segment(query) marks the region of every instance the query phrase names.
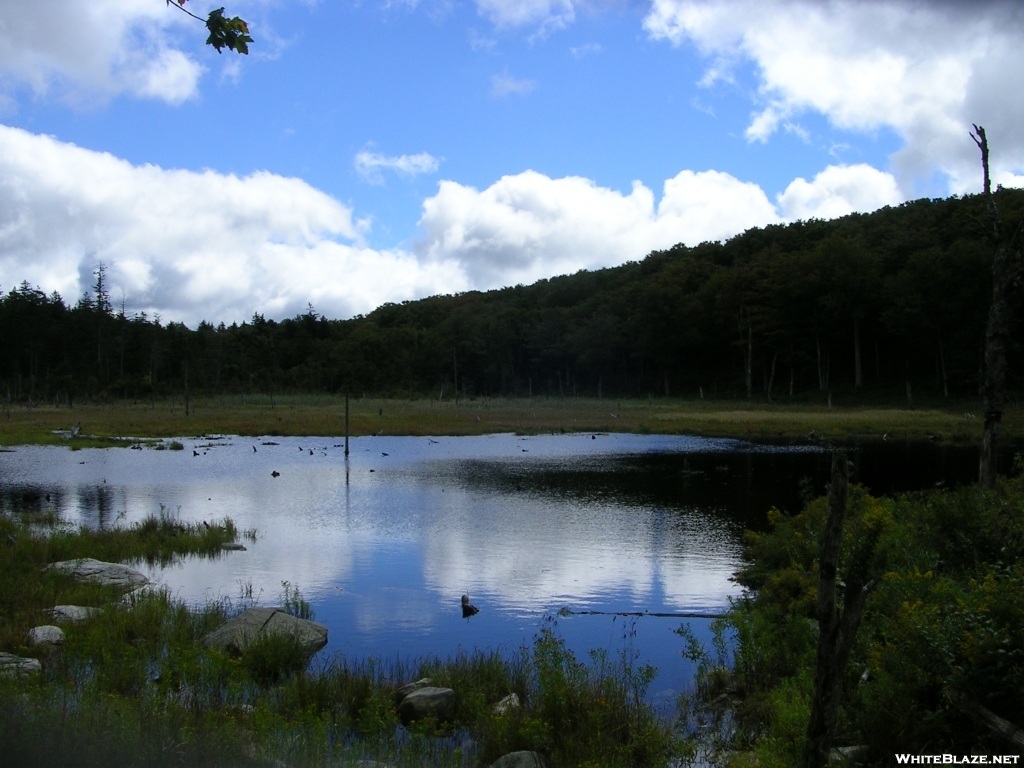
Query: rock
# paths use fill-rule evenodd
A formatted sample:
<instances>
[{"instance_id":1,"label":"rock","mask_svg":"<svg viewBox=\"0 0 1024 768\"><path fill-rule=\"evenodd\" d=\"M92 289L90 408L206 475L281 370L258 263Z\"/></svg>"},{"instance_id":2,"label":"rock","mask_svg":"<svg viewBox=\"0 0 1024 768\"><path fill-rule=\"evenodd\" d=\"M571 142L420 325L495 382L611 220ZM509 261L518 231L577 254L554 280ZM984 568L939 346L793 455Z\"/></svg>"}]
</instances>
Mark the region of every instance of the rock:
<instances>
[{"instance_id":1,"label":"rock","mask_svg":"<svg viewBox=\"0 0 1024 768\"><path fill-rule=\"evenodd\" d=\"M62 645L65 638L64 633L59 627L52 625L43 625L32 628L28 633L27 638L28 644L33 647L42 646L55 646Z\"/></svg>"},{"instance_id":2,"label":"rock","mask_svg":"<svg viewBox=\"0 0 1024 768\"><path fill-rule=\"evenodd\" d=\"M847 746L834 748L829 751L829 765L833 765L842 766L855 764L858 758L866 754L868 749L866 745L859 745L855 746Z\"/></svg>"},{"instance_id":3,"label":"rock","mask_svg":"<svg viewBox=\"0 0 1024 768\"><path fill-rule=\"evenodd\" d=\"M422 679L406 685L396 690L393 696L394 701L396 706L400 704L404 698L414 691L431 686L433 681L429 678L422 678Z\"/></svg>"},{"instance_id":4,"label":"rock","mask_svg":"<svg viewBox=\"0 0 1024 768\"><path fill-rule=\"evenodd\" d=\"M520 699L516 693L511 693L495 704L493 708L493 713L497 715L504 715L514 710L518 709L521 705Z\"/></svg>"},{"instance_id":5,"label":"rock","mask_svg":"<svg viewBox=\"0 0 1024 768\"><path fill-rule=\"evenodd\" d=\"M99 584L106 586L116 586L124 588L135 588L149 584L149 579L142 573L119 563L108 563L89 558L57 562L48 566L47 569L62 572L78 582Z\"/></svg>"},{"instance_id":6,"label":"rock","mask_svg":"<svg viewBox=\"0 0 1024 768\"><path fill-rule=\"evenodd\" d=\"M407 724L413 721L428 717L432 717L438 720L445 720L450 719L454 716L455 706L455 692L450 688L428 687L420 688L408 694L402 701L398 709L398 713L403 723Z\"/></svg>"},{"instance_id":7,"label":"rock","mask_svg":"<svg viewBox=\"0 0 1024 768\"><path fill-rule=\"evenodd\" d=\"M311 655L327 644L328 631L324 625L292 616L280 608L251 608L226 622L205 636L203 642L208 647L241 654L251 642L261 637L291 635L297 637L303 649Z\"/></svg>"},{"instance_id":8,"label":"rock","mask_svg":"<svg viewBox=\"0 0 1024 768\"><path fill-rule=\"evenodd\" d=\"M492 764L490 768L547 768L548 763L545 757L539 753L531 751L518 751L504 755Z\"/></svg>"},{"instance_id":9,"label":"rock","mask_svg":"<svg viewBox=\"0 0 1024 768\"><path fill-rule=\"evenodd\" d=\"M236 542L229 542L227 543L221 543L221 550L244 551L248 551L246 547L240 543Z\"/></svg>"},{"instance_id":10,"label":"rock","mask_svg":"<svg viewBox=\"0 0 1024 768\"><path fill-rule=\"evenodd\" d=\"M41 672L41 664L37 659L21 657L6 653L0 652L0 677L11 677Z\"/></svg>"},{"instance_id":11,"label":"rock","mask_svg":"<svg viewBox=\"0 0 1024 768\"><path fill-rule=\"evenodd\" d=\"M56 621L73 622L80 622L102 614L103 610L100 608L87 607L68 605L57 605L48 612L51 618Z\"/></svg>"}]
</instances>

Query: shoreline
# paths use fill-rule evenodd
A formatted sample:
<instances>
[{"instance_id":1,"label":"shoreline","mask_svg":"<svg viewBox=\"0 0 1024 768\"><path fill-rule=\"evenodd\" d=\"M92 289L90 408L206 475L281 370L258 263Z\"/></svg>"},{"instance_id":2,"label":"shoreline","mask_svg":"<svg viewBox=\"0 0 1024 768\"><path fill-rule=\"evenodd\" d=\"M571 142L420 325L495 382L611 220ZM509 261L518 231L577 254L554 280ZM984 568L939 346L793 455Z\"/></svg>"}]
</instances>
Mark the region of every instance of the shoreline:
<instances>
[{"instance_id":1,"label":"shoreline","mask_svg":"<svg viewBox=\"0 0 1024 768\"><path fill-rule=\"evenodd\" d=\"M932 404L912 410L890 404L869 403L828 407L817 403L775 403L725 400L538 398L476 398L462 401L415 399L351 398L350 403L350 434L354 437L371 435L452 436L510 433L525 435L557 433L613 432L643 434L676 434L744 439L854 440L875 438L944 440L979 444L982 430L980 403L972 401ZM101 447L132 439L164 439L194 435L285 436L342 437L345 433L344 397L307 395L270 397L261 395L194 399L189 402L187 416L184 399L150 402L115 401L108 403L67 406L7 407L0 422L0 446L43 444ZM1003 438L1024 437L1024 410L1010 409L1003 414ZM74 429L81 437L70 438L57 433Z\"/></svg>"}]
</instances>

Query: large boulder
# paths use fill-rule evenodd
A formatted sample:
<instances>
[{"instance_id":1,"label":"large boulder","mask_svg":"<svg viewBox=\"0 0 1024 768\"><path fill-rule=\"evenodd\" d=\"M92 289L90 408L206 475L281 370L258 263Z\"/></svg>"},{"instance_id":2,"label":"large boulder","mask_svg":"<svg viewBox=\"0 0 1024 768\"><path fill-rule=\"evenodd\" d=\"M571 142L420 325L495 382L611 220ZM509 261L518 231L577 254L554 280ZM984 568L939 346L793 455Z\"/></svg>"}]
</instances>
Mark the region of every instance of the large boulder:
<instances>
[{"instance_id":1,"label":"large boulder","mask_svg":"<svg viewBox=\"0 0 1024 768\"><path fill-rule=\"evenodd\" d=\"M202 640L206 646L238 654L244 652L247 646L257 639L264 637L293 636L297 638L303 650L311 655L327 644L328 631L324 625L295 617L280 608L251 608L229 620L205 636Z\"/></svg>"},{"instance_id":2,"label":"large boulder","mask_svg":"<svg viewBox=\"0 0 1024 768\"><path fill-rule=\"evenodd\" d=\"M64 632L59 627L52 625L42 625L30 629L27 636L28 645L35 647L40 646L45 646L49 647L62 645L65 638Z\"/></svg>"},{"instance_id":3,"label":"large boulder","mask_svg":"<svg viewBox=\"0 0 1024 768\"><path fill-rule=\"evenodd\" d=\"M149 579L142 573L120 563L110 563L88 558L57 562L48 566L46 570L54 570L65 574L79 582L121 587L127 589L133 589L150 584Z\"/></svg>"},{"instance_id":4,"label":"large boulder","mask_svg":"<svg viewBox=\"0 0 1024 768\"><path fill-rule=\"evenodd\" d=\"M547 768L548 764L546 758L539 753L531 751L518 751L504 755L492 764L490 768Z\"/></svg>"},{"instance_id":5,"label":"large boulder","mask_svg":"<svg viewBox=\"0 0 1024 768\"><path fill-rule=\"evenodd\" d=\"M450 720L455 714L455 693L452 689L427 686L417 689L405 696L398 708L398 713L403 723L408 723L428 717L432 717L438 720Z\"/></svg>"},{"instance_id":6,"label":"large boulder","mask_svg":"<svg viewBox=\"0 0 1024 768\"><path fill-rule=\"evenodd\" d=\"M393 695L394 702L397 707L410 693L423 688L432 686L433 682L430 678L423 678L419 680L408 684L396 690Z\"/></svg>"},{"instance_id":7,"label":"large boulder","mask_svg":"<svg viewBox=\"0 0 1024 768\"><path fill-rule=\"evenodd\" d=\"M103 614L103 609L99 608L68 605L59 605L49 610L49 615L55 621L72 623L85 621L91 618Z\"/></svg>"},{"instance_id":8,"label":"large boulder","mask_svg":"<svg viewBox=\"0 0 1024 768\"><path fill-rule=\"evenodd\" d=\"M30 658L25 658L6 653L0 652L0 677L11 677L41 672L41 665L38 659Z\"/></svg>"}]
</instances>

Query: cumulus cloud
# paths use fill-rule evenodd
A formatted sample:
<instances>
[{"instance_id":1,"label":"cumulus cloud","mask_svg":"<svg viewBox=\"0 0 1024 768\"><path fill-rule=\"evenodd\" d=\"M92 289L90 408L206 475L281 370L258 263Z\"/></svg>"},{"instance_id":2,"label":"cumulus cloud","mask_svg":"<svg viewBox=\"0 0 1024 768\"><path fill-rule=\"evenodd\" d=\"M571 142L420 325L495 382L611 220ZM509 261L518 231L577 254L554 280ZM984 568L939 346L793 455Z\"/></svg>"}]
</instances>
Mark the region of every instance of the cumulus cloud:
<instances>
[{"instance_id":1,"label":"cumulus cloud","mask_svg":"<svg viewBox=\"0 0 1024 768\"><path fill-rule=\"evenodd\" d=\"M531 92L536 85L535 81L527 79L518 79L511 76L507 73L492 76L492 95L498 98L502 98L508 95L513 94L525 95Z\"/></svg>"},{"instance_id":2,"label":"cumulus cloud","mask_svg":"<svg viewBox=\"0 0 1024 768\"><path fill-rule=\"evenodd\" d=\"M439 167L439 161L428 153L424 152L413 155L388 156L363 150L354 157L354 166L357 172L366 180L374 184L383 184L382 170L390 170L408 177L436 172Z\"/></svg>"},{"instance_id":3,"label":"cumulus cloud","mask_svg":"<svg viewBox=\"0 0 1024 768\"><path fill-rule=\"evenodd\" d=\"M451 181L442 181L437 194L426 200L420 224L427 235L416 249L430 260L458 262L473 285L490 287L511 283L526 283L548 276L613 265L640 258L653 249L668 247L680 241L692 244L726 237L747 228L780 220L773 206L760 188L715 171L699 173L685 171L665 183L663 198L656 209L653 191L636 181L630 194L600 187L588 179L573 177L553 179L531 170L512 176L506 176L482 191Z\"/></svg>"},{"instance_id":4,"label":"cumulus cloud","mask_svg":"<svg viewBox=\"0 0 1024 768\"><path fill-rule=\"evenodd\" d=\"M863 164L849 166L830 166L821 172L810 182L802 178L796 179L776 198L786 220L795 220L816 218L825 219L835 218L855 212L868 212L887 205L897 205L904 200L892 175Z\"/></svg>"},{"instance_id":5,"label":"cumulus cloud","mask_svg":"<svg viewBox=\"0 0 1024 768\"><path fill-rule=\"evenodd\" d=\"M798 178L772 203L760 187L719 171L683 171L664 183L661 200L656 205L653 191L637 181L628 195L579 177L554 178L532 171L504 177L483 191L452 181L441 181L437 195L426 200L420 224L426 235L414 250L429 261L458 263L473 287L486 288L533 281L558 274L618 265L680 242L690 245L725 239L752 227L808 218L829 218L900 203L903 199L893 176L865 165L827 167L810 182Z\"/></svg>"},{"instance_id":6,"label":"cumulus cloud","mask_svg":"<svg viewBox=\"0 0 1024 768\"><path fill-rule=\"evenodd\" d=\"M195 96L203 67L170 43L174 28L184 24L198 24L163 3L150 0L50 0L46 2L25 2L21 0L0 0L0 88L9 91L21 87L29 87L37 96L55 92L62 98L73 101L110 97L122 93L158 99L175 104Z\"/></svg>"},{"instance_id":7,"label":"cumulus cloud","mask_svg":"<svg viewBox=\"0 0 1024 768\"><path fill-rule=\"evenodd\" d=\"M937 170L948 175L950 192L974 191L980 186L976 149L966 136L972 121L986 126L993 144L993 177L1009 180L1024 167L1024 136L1018 129L1024 112L1024 8L1009 0L969 3L904 0L865 2L855 0L654 0L643 25L653 38L694 45L710 61L703 85L730 77L730 66L743 59L756 64L759 103L747 127L747 139L764 142L793 116L808 110L823 114L838 128L870 132L885 128L896 131L906 144L892 159L905 193L917 178L926 178Z\"/></svg>"},{"instance_id":8,"label":"cumulus cloud","mask_svg":"<svg viewBox=\"0 0 1024 768\"><path fill-rule=\"evenodd\" d=\"M383 303L472 289L488 289L588 269L614 266L676 244L725 239L748 228L798 218L829 217L900 202L894 177L866 166L832 166L809 181L797 179L772 203L759 186L718 171L683 171L664 183L660 200L640 181L626 194L580 177L552 178L533 171L503 177L482 191L447 179L423 204L422 237L411 249L376 250L364 244L368 223L355 219L350 208L301 180L259 171L246 177L143 166L18 129L0 126L0 287L7 291L23 280L73 300L89 289L96 264L107 264L112 296L125 295L130 312L160 313L166 320L242 321L257 311L275 319L299 314L311 302L327 316L344 317L367 312Z\"/></svg>"},{"instance_id":9,"label":"cumulus cloud","mask_svg":"<svg viewBox=\"0 0 1024 768\"><path fill-rule=\"evenodd\" d=\"M311 301L322 313L342 317L369 311L382 303L467 288L465 278L455 265L441 262L422 264L406 250L373 250L363 245L364 224L354 219L350 208L299 180L260 171L244 178L207 171L200 173L134 165L114 157L0 125L0 284L6 291L23 280L73 300L89 287L91 272L100 261L108 266L113 296L124 293L131 311L160 312L166 318L189 322L244 320L257 310L275 318L297 314Z\"/></svg>"}]
</instances>

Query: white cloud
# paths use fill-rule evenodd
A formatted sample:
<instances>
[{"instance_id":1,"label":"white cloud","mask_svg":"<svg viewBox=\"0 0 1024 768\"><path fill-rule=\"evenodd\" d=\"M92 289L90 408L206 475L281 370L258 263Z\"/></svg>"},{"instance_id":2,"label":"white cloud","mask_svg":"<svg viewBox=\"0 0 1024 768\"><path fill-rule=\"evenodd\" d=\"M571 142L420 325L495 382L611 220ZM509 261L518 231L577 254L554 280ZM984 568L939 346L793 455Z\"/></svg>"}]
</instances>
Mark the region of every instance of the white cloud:
<instances>
[{"instance_id":1,"label":"white cloud","mask_svg":"<svg viewBox=\"0 0 1024 768\"><path fill-rule=\"evenodd\" d=\"M535 87L535 81L527 79L518 79L509 75L507 73L492 75L492 95L499 99L511 94L525 95L531 92Z\"/></svg>"},{"instance_id":2,"label":"white cloud","mask_svg":"<svg viewBox=\"0 0 1024 768\"><path fill-rule=\"evenodd\" d=\"M578 59L591 54L599 54L602 50L602 46L597 43L588 43L581 46L570 47L570 52L574 57Z\"/></svg>"},{"instance_id":3,"label":"white cloud","mask_svg":"<svg viewBox=\"0 0 1024 768\"><path fill-rule=\"evenodd\" d=\"M7 291L24 280L73 301L90 287L96 264L107 264L112 296L126 295L129 311L159 312L167 320L228 322L246 320L255 310L275 319L302 313L310 301L327 316L344 317L367 312L384 303L472 289L487 289L640 259L653 250L726 238L752 227L798 218L829 217L901 201L893 177L866 166L832 166L809 181L797 179L772 203L759 186L718 171L683 171L664 183L661 199L638 181L627 195L579 177L552 178L533 171L503 177L482 191L447 179L423 204L422 239L410 250L375 250L362 243L368 224L355 219L351 209L301 180L259 171L247 177L142 166L18 129L0 126L0 288Z\"/></svg>"},{"instance_id":4,"label":"white cloud","mask_svg":"<svg viewBox=\"0 0 1024 768\"><path fill-rule=\"evenodd\" d=\"M457 261L475 287L494 287L511 283L526 283L548 276L620 264L628 260L641 258L654 248L666 248L680 241L690 244L727 237L750 227L779 221L778 213L760 188L715 171L696 173L686 170L665 183L663 199L656 209L653 192L637 181L628 196L579 177L553 179L531 170L501 179L483 191L451 181L442 181L437 195L426 200L420 224L427 236L416 250L432 261Z\"/></svg>"},{"instance_id":5,"label":"white cloud","mask_svg":"<svg viewBox=\"0 0 1024 768\"><path fill-rule=\"evenodd\" d=\"M826 219L835 218L855 212L869 212L887 205L897 205L904 200L892 175L863 164L849 166L830 166L815 176L812 182L797 177L778 197L778 204L787 220Z\"/></svg>"},{"instance_id":6,"label":"white cloud","mask_svg":"<svg viewBox=\"0 0 1024 768\"><path fill-rule=\"evenodd\" d=\"M54 0L27 2L23 0L0 0L0 89L9 91L28 86L37 96L54 92L68 101L103 99L122 93L159 99L175 104L195 96L203 67L169 42L171 30L183 25L199 25L190 33L203 34L202 25L161 2L150 0Z\"/></svg>"},{"instance_id":7,"label":"white cloud","mask_svg":"<svg viewBox=\"0 0 1024 768\"><path fill-rule=\"evenodd\" d=\"M199 173L142 166L17 129L0 126L0 286L7 290L24 280L74 300L91 285L91 272L100 260L108 265L113 296L125 293L131 311L159 312L166 318L189 322L244 320L256 310L276 318L300 313L309 301L327 315L343 317L371 310L382 303L467 288L465 278L455 265L437 262L421 265L413 254L399 250L376 251L361 244L364 224L353 220L351 209L298 179L258 172L244 178L207 171Z\"/></svg>"},{"instance_id":8,"label":"white cloud","mask_svg":"<svg viewBox=\"0 0 1024 768\"><path fill-rule=\"evenodd\" d=\"M692 44L711 61L703 84L722 79L722 63L745 59L755 64L759 81L758 106L746 131L749 141L765 141L792 116L807 110L823 114L838 128L870 132L886 127L897 132L906 144L892 159L905 193L911 189L914 179L927 178L936 170L948 174L950 192L974 191L981 185L976 149L966 137L971 121L986 125L992 142L994 176L1024 169L1024 135L1018 129L1024 117L1024 11L1019 3L997 0L969 3L905 0L867 2L846 0L654 0L643 25L651 36L677 45Z\"/></svg>"},{"instance_id":9,"label":"white cloud","mask_svg":"<svg viewBox=\"0 0 1024 768\"><path fill-rule=\"evenodd\" d=\"M478 12L498 28L532 26L539 27L542 34L568 26L575 20L575 10L572 0L476 0Z\"/></svg>"},{"instance_id":10,"label":"white cloud","mask_svg":"<svg viewBox=\"0 0 1024 768\"><path fill-rule=\"evenodd\" d=\"M420 225L426 237L414 248L425 260L457 263L475 289L530 282L554 275L618 265L680 242L693 246L705 241L723 240L752 227L810 218L830 218L854 212L867 212L904 201L893 176L865 165L827 167L810 182L800 178L791 183L773 206L760 186L717 171L684 171L664 183L662 198L655 207L655 194L638 181L628 195L577 176L555 179L533 171L507 176L482 191L451 181L441 181L438 193L425 201Z\"/></svg>"},{"instance_id":11,"label":"white cloud","mask_svg":"<svg viewBox=\"0 0 1024 768\"><path fill-rule=\"evenodd\" d=\"M382 170L391 170L405 176L412 177L417 175L433 173L439 169L439 161L430 154L425 152L413 155L388 156L363 150L356 154L354 161L354 166L356 170L363 178L371 183L378 184L383 184Z\"/></svg>"}]
</instances>

